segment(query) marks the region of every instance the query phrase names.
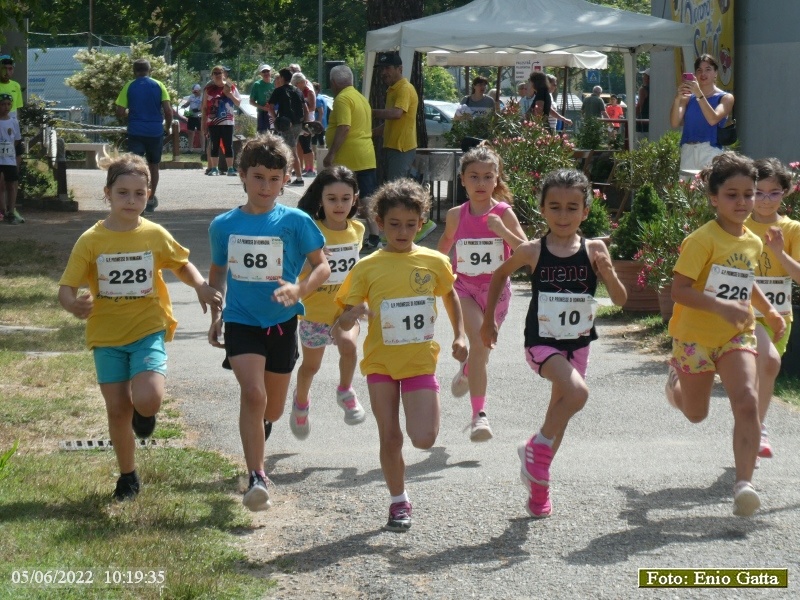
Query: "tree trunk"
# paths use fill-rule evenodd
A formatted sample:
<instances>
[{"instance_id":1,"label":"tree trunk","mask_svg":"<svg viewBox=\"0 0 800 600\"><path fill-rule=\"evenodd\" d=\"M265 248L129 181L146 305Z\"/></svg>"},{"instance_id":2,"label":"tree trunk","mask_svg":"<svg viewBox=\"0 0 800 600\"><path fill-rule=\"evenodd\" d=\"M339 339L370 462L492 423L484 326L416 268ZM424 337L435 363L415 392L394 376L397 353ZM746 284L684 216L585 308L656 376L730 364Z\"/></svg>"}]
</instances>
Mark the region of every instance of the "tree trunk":
<instances>
[{"instance_id":1,"label":"tree trunk","mask_svg":"<svg viewBox=\"0 0 800 600\"><path fill-rule=\"evenodd\" d=\"M420 18L424 15L423 8L424 0L367 0L367 24L368 30L375 30L409 20ZM417 139L419 147L427 147L428 140L425 125L423 100L424 96L422 70L422 55L415 51L412 65L403 65L403 74L416 89L419 99L416 121L417 127ZM386 98L386 88L374 72L365 73L365 77L372 77L372 83L369 101L371 106L375 108L384 108ZM379 173L382 169L382 153L377 152L379 167Z\"/></svg>"}]
</instances>

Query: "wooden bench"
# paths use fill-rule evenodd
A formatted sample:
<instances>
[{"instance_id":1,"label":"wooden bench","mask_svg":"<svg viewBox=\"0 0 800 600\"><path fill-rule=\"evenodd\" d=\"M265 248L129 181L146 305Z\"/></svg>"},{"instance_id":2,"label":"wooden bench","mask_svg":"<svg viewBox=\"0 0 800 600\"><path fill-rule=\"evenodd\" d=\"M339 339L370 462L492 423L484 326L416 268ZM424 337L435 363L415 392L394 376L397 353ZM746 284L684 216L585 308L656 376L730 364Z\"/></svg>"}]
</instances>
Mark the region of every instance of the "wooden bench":
<instances>
[{"instance_id":1,"label":"wooden bench","mask_svg":"<svg viewBox=\"0 0 800 600\"><path fill-rule=\"evenodd\" d=\"M85 153L85 166L88 168L97 168L98 164L97 163L98 159L108 155L108 144L104 143L65 143L65 150L68 152L73 151Z\"/></svg>"}]
</instances>

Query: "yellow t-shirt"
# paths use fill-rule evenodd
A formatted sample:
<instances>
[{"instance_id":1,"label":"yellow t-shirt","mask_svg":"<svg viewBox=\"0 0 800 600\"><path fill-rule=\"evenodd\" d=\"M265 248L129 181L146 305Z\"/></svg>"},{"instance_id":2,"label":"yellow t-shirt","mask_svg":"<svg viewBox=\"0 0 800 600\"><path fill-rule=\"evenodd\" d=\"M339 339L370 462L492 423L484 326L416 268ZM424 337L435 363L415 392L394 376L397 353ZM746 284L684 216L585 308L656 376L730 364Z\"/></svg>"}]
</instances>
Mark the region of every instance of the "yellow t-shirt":
<instances>
[{"instance_id":1,"label":"yellow t-shirt","mask_svg":"<svg viewBox=\"0 0 800 600\"><path fill-rule=\"evenodd\" d=\"M785 215L779 217L778 221L767 224L754 221L751 215L745 223L746 227L763 240L768 229L773 226L777 226L781 228L784 238L784 251L794 259L800 261L800 222L791 219ZM757 277L787 277L788 273L770 248L764 244L758 267L755 273ZM791 311L785 317L786 322L790 322L794 319Z\"/></svg>"},{"instance_id":2,"label":"yellow t-shirt","mask_svg":"<svg viewBox=\"0 0 800 600\"><path fill-rule=\"evenodd\" d=\"M143 218L141 224L133 230L126 232L113 231L106 228L101 221L82 234L74 246L59 284L77 288L87 283L94 298L94 307L87 321L86 338L88 348L124 346L158 331L166 331L165 341L171 341L178 322L173 317L169 293L161 273L162 269L177 270L188 263L189 251L176 242L169 232L161 226ZM151 288L147 295L113 297L101 295L98 274L99 268L108 271L108 276L104 276L104 285L131 285L133 281L140 282L137 265L150 263L138 260L145 256L152 256L153 271L141 274L142 285ZM125 257L114 257L122 254L130 255Z\"/></svg>"},{"instance_id":3,"label":"yellow t-shirt","mask_svg":"<svg viewBox=\"0 0 800 600\"><path fill-rule=\"evenodd\" d=\"M387 89L386 109L400 108L403 112L403 116L398 119L386 119L384 129L384 147L404 152L417 148L416 121L418 102L418 96L415 89L406 78L403 78Z\"/></svg>"},{"instance_id":4,"label":"yellow t-shirt","mask_svg":"<svg viewBox=\"0 0 800 600\"><path fill-rule=\"evenodd\" d=\"M376 168L376 162L375 151L372 139L372 121L371 108L366 98L353 87L349 86L336 95L326 131L326 145L331 148L336 132L336 128L341 125L350 127L347 137L337 152L334 158L334 164L343 165L354 171L358 171Z\"/></svg>"},{"instance_id":5,"label":"yellow t-shirt","mask_svg":"<svg viewBox=\"0 0 800 600\"><path fill-rule=\"evenodd\" d=\"M343 245L356 245L356 252L343 252L342 257L338 257L336 252L331 253L327 258L332 270L332 277L352 269L355 263L349 264L353 258L358 262L358 252L362 245L365 228L360 221L348 219L347 224L347 229L340 231L332 230L324 226L321 220L315 221L325 238L325 247ZM303 298L302 302L305 307L305 315L298 318L314 322L332 325L342 311L341 307L335 302L335 297L342 283L331 284L327 282ZM306 265L298 278L302 280L309 276L310 268Z\"/></svg>"},{"instance_id":6,"label":"yellow t-shirt","mask_svg":"<svg viewBox=\"0 0 800 600\"><path fill-rule=\"evenodd\" d=\"M396 253L380 250L359 261L347 277L336 297L336 301L343 307L347 305L355 306L366 300L372 312L363 350L364 356L360 364L362 374L385 374L397 380L410 377L435 373L440 346L432 339L422 342L397 345L386 345L383 340L381 307L384 300L403 298L425 298L444 295L452 290L455 277L452 272L449 258L439 252L421 247L407 253ZM436 319L437 313L434 301L433 314Z\"/></svg>"},{"instance_id":7,"label":"yellow t-shirt","mask_svg":"<svg viewBox=\"0 0 800 600\"><path fill-rule=\"evenodd\" d=\"M742 236L736 237L726 233L715 220L707 223L689 235L682 243L679 258L673 270L695 281L692 287L702 293L713 265L718 265L756 272L763 245L758 236L746 229ZM671 336L685 342L694 342L710 348L716 348L723 345L739 333L733 325L718 314L692 308L676 303L672 317L669 323L669 332ZM746 331L754 331L754 325L749 327Z\"/></svg>"}]
</instances>

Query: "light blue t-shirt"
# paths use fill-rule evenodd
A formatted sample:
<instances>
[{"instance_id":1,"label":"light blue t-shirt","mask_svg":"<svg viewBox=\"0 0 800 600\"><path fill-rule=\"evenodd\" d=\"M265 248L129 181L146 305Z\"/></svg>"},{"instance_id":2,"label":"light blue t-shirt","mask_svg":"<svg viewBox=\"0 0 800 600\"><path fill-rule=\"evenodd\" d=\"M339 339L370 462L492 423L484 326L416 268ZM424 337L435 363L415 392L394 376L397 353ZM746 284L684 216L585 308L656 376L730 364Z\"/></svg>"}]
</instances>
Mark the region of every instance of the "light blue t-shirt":
<instances>
[{"instance_id":1,"label":"light blue t-shirt","mask_svg":"<svg viewBox=\"0 0 800 600\"><path fill-rule=\"evenodd\" d=\"M227 289L223 314L223 321L265 328L284 322L297 315L306 314L302 302L287 308L271 297L280 284L274 281L254 282L234 279L228 264L228 248L230 235L244 236L279 237L283 242L282 279L287 282L296 282L308 254L323 247L325 238L310 216L298 209L277 204L269 213L258 215L249 214L237 208L216 217L209 226L209 233L212 261L215 266L228 268L227 277Z\"/></svg>"}]
</instances>

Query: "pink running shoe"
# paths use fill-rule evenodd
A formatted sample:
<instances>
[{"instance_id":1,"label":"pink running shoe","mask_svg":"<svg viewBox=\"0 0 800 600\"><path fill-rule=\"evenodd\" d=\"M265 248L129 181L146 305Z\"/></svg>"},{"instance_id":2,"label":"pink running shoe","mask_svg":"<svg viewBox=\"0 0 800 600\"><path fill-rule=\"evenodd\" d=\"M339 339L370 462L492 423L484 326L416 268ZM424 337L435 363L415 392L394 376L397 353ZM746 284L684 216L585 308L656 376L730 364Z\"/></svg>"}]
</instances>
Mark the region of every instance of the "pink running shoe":
<instances>
[{"instance_id":1,"label":"pink running shoe","mask_svg":"<svg viewBox=\"0 0 800 600\"><path fill-rule=\"evenodd\" d=\"M760 444L758 453L758 457L765 458L773 458L773 451L771 445L769 441L767 432L766 427L762 425L761 430Z\"/></svg>"},{"instance_id":2,"label":"pink running shoe","mask_svg":"<svg viewBox=\"0 0 800 600\"><path fill-rule=\"evenodd\" d=\"M552 511L552 506L550 501L549 486L545 486L534 483L529 484L530 490L529 497L526 505L526 509L530 517L535 518L546 518L550 516Z\"/></svg>"},{"instance_id":3,"label":"pink running shoe","mask_svg":"<svg viewBox=\"0 0 800 600\"><path fill-rule=\"evenodd\" d=\"M310 402L305 408L300 409L297 404L297 391L295 388L293 396L293 402L289 421L291 433L299 440L305 440L308 436L310 432L309 412L310 406Z\"/></svg>"},{"instance_id":4,"label":"pink running shoe","mask_svg":"<svg viewBox=\"0 0 800 600\"><path fill-rule=\"evenodd\" d=\"M531 483L536 483L542 486L548 486L550 478L549 469L553 456L552 448L544 444L534 444L532 439L522 443L518 448L518 453L521 463L521 480L526 487Z\"/></svg>"},{"instance_id":5,"label":"pink running shoe","mask_svg":"<svg viewBox=\"0 0 800 600\"><path fill-rule=\"evenodd\" d=\"M411 526L411 518L412 506L410 502L404 501L390 504L390 514L387 524L382 528L387 531L400 532L405 532L409 530Z\"/></svg>"}]
</instances>

